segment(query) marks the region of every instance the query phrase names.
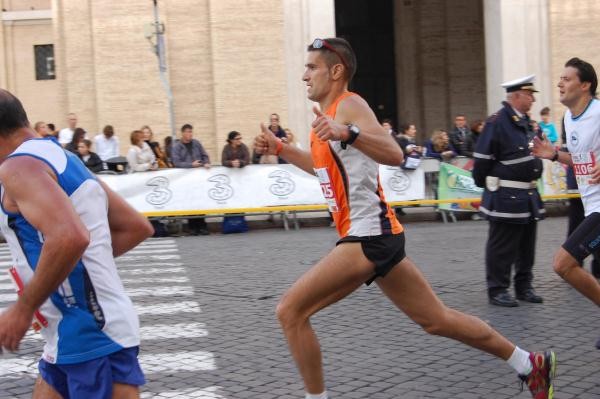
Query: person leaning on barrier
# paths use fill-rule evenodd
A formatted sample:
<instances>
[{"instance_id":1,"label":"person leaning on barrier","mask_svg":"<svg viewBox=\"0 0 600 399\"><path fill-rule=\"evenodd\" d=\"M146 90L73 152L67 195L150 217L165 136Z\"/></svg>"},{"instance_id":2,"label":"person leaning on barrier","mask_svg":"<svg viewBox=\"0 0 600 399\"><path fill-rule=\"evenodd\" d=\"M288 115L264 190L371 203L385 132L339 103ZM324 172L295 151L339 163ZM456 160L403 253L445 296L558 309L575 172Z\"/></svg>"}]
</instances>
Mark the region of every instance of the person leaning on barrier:
<instances>
[{"instance_id":1,"label":"person leaning on barrier","mask_svg":"<svg viewBox=\"0 0 600 399\"><path fill-rule=\"evenodd\" d=\"M543 203L536 187L536 182L541 176L543 168L542 160L534 157L530 154L529 143L532 138L530 121L527 113L535 100L533 93L537 92L533 85L534 75L501 84L507 91L507 99L500 110L488 118L475 150L474 157L473 177L477 186L484 188L480 211L489 222L489 234L486 246L486 273L489 302L494 305L508 307L518 306L518 302L508 293L512 265L515 264L514 288L518 299L534 303L540 303L544 300L537 295L532 287L537 221L543 219L545 212Z\"/></svg>"},{"instance_id":2,"label":"person leaning on barrier","mask_svg":"<svg viewBox=\"0 0 600 399\"><path fill-rule=\"evenodd\" d=\"M181 129L181 139L172 145L171 155L174 167L179 168L194 168L203 167L208 169L211 166L209 157L199 140L193 139L193 127L189 124L184 124ZM208 235L209 233L205 219L202 217L198 218L192 218L188 219L188 225L192 235Z\"/></svg>"},{"instance_id":3,"label":"person leaning on barrier","mask_svg":"<svg viewBox=\"0 0 600 399\"><path fill-rule=\"evenodd\" d=\"M95 153L90 151L92 143L89 139L83 139L78 145L78 152L77 154L79 158L90 171L94 173L97 173L103 170L103 162L99 156Z\"/></svg>"},{"instance_id":4,"label":"person leaning on barrier","mask_svg":"<svg viewBox=\"0 0 600 399\"><path fill-rule=\"evenodd\" d=\"M458 155L456 150L450 142L449 137L446 131L441 129L436 129L432 134L431 138L426 143L426 155L429 157L440 159L439 160L447 162L454 158Z\"/></svg>"},{"instance_id":5,"label":"person leaning on barrier","mask_svg":"<svg viewBox=\"0 0 600 399\"><path fill-rule=\"evenodd\" d=\"M227 143L222 150L222 165L228 167L241 168L249 164L250 156L248 148L242 141L242 137L240 133L236 131L232 131L228 133Z\"/></svg>"},{"instance_id":6,"label":"person leaning on barrier","mask_svg":"<svg viewBox=\"0 0 600 399\"><path fill-rule=\"evenodd\" d=\"M483 130L485 124L483 120L476 120L470 124L470 131L467 138L467 150L464 155L468 157L473 157L473 153L476 146L479 138Z\"/></svg>"},{"instance_id":7,"label":"person leaning on barrier","mask_svg":"<svg viewBox=\"0 0 600 399\"><path fill-rule=\"evenodd\" d=\"M454 125L452 129L449 134L449 139L451 144L455 149L458 154L462 156L467 156L468 149L468 145L469 127L467 123L466 116L463 114L458 114L455 118Z\"/></svg>"},{"instance_id":8,"label":"person leaning on barrier","mask_svg":"<svg viewBox=\"0 0 600 399\"><path fill-rule=\"evenodd\" d=\"M201 167L210 168L210 160L208 155L201 143L197 140L193 138L193 126L189 124L184 124L181 129L181 140L173 144L171 156L175 168L192 168Z\"/></svg>"},{"instance_id":9,"label":"person leaning on barrier","mask_svg":"<svg viewBox=\"0 0 600 399\"><path fill-rule=\"evenodd\" d=\"M128 151L127 158L130 173L156 170L158 167L155 156L150 147L144 140L143 132L139 130L134 130L129 137L132 145Z\"/></svg>"}]
</instances>

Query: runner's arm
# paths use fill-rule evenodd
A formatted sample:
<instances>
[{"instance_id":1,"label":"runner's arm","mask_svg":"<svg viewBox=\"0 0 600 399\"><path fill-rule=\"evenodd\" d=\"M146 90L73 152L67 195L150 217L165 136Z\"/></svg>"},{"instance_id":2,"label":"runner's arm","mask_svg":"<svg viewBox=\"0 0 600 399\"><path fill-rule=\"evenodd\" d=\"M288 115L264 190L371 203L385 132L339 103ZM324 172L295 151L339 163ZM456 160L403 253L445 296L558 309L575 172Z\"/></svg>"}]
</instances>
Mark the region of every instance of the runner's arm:
<instances>
[{"instance_id":1,"label":"runner's arm","mask_svg":"<svg viewBox=\"0 0 600 399\"><path fill-rule=\"evenodd\" d=\"M89 232L76 212L69 198L56 181L56 177L50 167L42 161L26 156L20 156L6 160L0 169L0 177L7 196L16 204L20 213L43 236L43 244L33 277L25 287L15 306L32 315L67 277L83 254L89 243Z\"/></svg>"},{"instance_id":2,"label":"runner's arm","mask_svg":"<svg viewBox=\"0 0 600 399\"><path fill-rule=\"evenodd\" d=\"M341 137L342 141L348 140L349 134L347 125L351 124L355 125L360 129L360 133L357 139L351 145L365 154L377 162L381 164L393 166L401 166L404 156L399 145L392 137L379 123L375 115L364 99L357 96L350 96L343 100L339 105L336 115L335 121L345 126L341 133Z\"/></svg>"},{"instance_id":3,"label":"runner's arm","mask_svg":"<svg viewBox=\"0 0 600 399\"><path fill-rule=\"evenodd\" d=\"M113 256L117 257L129 251L154 233L154 229L147 219L129 205L126 201L107 186L104 182L100 182L108 197L108 218L111 234L113 252Z\"/></svg>"},{"instance_id":4,"label":"runner's arm","mask_svg":"<svg viewBox=\"0 0 600 399\"><path fill-rule=\"evenodd\" d=\"M553 144L544 135L544 139L540 139L539 137L535 136L533 139L533 146L531 151L533 155L539 158L548 159L553 159L556 155L557 157L556 161L560 162L569 166L573 166L571 154L565 151L561 151L555 148Z\"/></svg>"}]
</instances>

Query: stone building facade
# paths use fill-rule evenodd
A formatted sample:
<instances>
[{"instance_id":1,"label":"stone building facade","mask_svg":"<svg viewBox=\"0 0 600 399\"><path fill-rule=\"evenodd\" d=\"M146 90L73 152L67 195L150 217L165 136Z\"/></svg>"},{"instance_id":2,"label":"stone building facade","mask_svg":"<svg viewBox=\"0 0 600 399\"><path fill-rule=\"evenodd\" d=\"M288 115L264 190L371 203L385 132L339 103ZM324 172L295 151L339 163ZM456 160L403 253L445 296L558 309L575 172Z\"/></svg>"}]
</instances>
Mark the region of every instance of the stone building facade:
<instances>
[{"instance_id":1,"label":"stone building facade","mask_svg":"<svg viewBox=\"0 0 600 399\"><path fill-rule=\"evenodd\" d=\"M584 58L600 68L600 54L594 51L600 28L592 19L600 12L600 2L588 0L389 0L393 15L377 15L370 21L361 11L352 17L353 7L367 7L367 0L275 0L253 1L219 0L158 0L161 19L165 26L168 75L173 94L176 126L190 122L216 164L229 130L239 130L248 145L272 112L280 113L283 125L292 129L306 147L312 112L301 77L304 69L305 47L316 37L334 37L337 28L347 27L351 39L360 37L362 30L351 26L375 26L380 18L393 18L393 42L389 52L393 55L395 88L394 109L384 109L375 93L368 99L380 117L393 116L397 122L415 122L424 137L436 126L449 127L455 113L465 113L469 119L483 118L498 108L503 96L499 83L534 72L541 91L533 113L550 104L557 122L563 113L555 86L563 63L572 56ZM0 0L2 26L0 30L0 86L13 92L23 100L32 121L45 120L63 128L67 112L76 112L80 125L93 135L111 123L120 137L123 154L129 145L129 132L146 124L151 126L160 140L171 133L167 98L159 77L157 60L144 33L153 19L152 0ZM36 52L52 44L53 56L40 66L54 77L39 80L40 64L36 69ZM359 54L359 67L371 68L378 58L361 59ZM357 49L370 45L357 42Z\"/></svg>"}]
</instances>

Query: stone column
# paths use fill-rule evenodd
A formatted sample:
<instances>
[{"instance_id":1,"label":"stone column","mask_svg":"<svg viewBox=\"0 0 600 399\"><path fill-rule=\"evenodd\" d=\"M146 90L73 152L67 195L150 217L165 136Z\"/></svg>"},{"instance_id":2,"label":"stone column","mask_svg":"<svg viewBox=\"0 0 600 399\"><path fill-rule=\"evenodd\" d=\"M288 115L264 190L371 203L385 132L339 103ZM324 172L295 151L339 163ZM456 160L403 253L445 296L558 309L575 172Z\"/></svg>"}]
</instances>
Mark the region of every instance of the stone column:
<instances>
[{"instance_id":1,"label":"stone column","mask_svg":"<svg viewBox=\"0 0 600 399\"><path fill-rule=\"evenodd\" d=\"M296 135L298 141L302 144L303 148L308 149L308 137L310 130L310 125L314 118L312 110L313 103L307 99L306 86L302 79L306 57L306 48L316 37L325 38L335 36L335 11L334 0L287 0L283 2L284 22L284 46L288 104L288 126Z\"/></svg>"},{"instance_id":2,"label":"stone column","mask_svg":"<svg viewBox=\"0 0 600 399\"><path fill-rule=\"evenodd\" d=\"M539 110L545 106L551 105L554 78L551 76L550 63L549 28L548 17L549 13L548 0L484 0L487 97L487 106L489 115L499 109L501 101L505 99L505 92L499 85L504 82L531 74L536 74L535 84L540 92L536 94L536 101L531 111L533 119L539 119Z\"/></svg>"}]
</instances>

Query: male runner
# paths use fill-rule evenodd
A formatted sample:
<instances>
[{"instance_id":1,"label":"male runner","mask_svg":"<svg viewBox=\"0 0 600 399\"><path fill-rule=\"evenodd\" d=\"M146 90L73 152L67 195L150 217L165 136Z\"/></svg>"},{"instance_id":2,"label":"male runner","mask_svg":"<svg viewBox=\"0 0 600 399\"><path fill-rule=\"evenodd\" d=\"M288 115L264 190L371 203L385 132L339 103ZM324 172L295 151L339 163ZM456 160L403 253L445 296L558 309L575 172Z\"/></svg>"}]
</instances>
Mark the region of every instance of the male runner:
<instances>
[{"instance_id":1,"label":"male runner","mask_svg":"<svg viewBox=\"0 0 600 399\"><path fill-rule=\"evenodd\" d=\"M600 155L600 101L595 97L598 82L596 73L592 65L578 58L572 58L566 63L558 84L560 102L568 108L564 117L564 121L568 152L557 151L549 140L534 138L533 155L573 166L586 217L567 239L555 254L553 265L555 272L576 289L600 307L600 284L596 278L580 266L589 254L600 255L600 164L596 161ZM600 350L600 341L596 344Z\"/></svg>"},{"instance_id":2,"label":"male runner","mask_svg":"<svg viewBox=\"0 0 600 399\"><path fill-rule=\"evenodd\" d=\"M385 201L378 176L379 164L400 165L403 158L401 149L379 124L373 112L362 98L346 89L356 70L356 57L348 42L338 38L315 40L309 48L304 76L309 99L320 104L320 109L314 108L315 118L310 136L311 152L307 152L281 142L264 125L254 144L259 152L280 156L308 173L317 175L341 238L335 248L297 281L286 293L278 305L277 314L305 385L307 399L326 399L319 342L310 324L310 316L350 294L364 283L375 282L390 300L428 333L449 337L504 359L517 371L536 399L553 397L553 380L556 361L553 351L529 353L517 347L481 320L448 308L438 299L421 273L405 253L403 228L396 219L393 211Z\"/></svg>"},{"instance_id":3,"label":"male runner","mask_svg":"<svg viewBox=\"0 0 600 399\"><path fill-rule=\"evenodd\" d=\"M0 348L14 352L33 320L46 342L33 395L33 399L103 399L116 398L130 399L139 397L138 386L145 382L138 362L139 330L138 318L117 274L114 258L126 252L151 235L153 230L148 221L90 173L75 155L62 149L54 140L36 138L20 101L10 93L0 89L0 226L10 248L14 264L11 274L20 287L18 300L0 315Z\"/></svg>"}]
</instances>

